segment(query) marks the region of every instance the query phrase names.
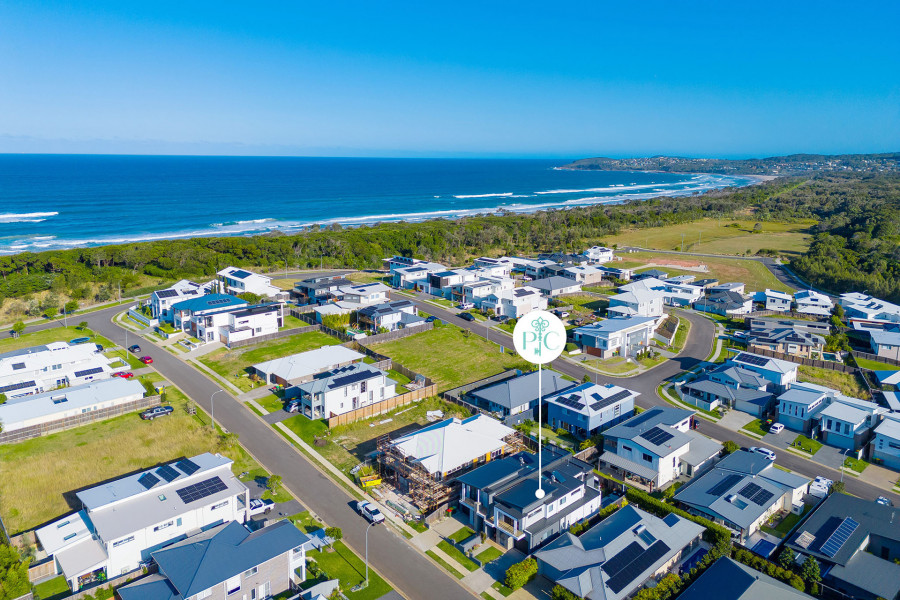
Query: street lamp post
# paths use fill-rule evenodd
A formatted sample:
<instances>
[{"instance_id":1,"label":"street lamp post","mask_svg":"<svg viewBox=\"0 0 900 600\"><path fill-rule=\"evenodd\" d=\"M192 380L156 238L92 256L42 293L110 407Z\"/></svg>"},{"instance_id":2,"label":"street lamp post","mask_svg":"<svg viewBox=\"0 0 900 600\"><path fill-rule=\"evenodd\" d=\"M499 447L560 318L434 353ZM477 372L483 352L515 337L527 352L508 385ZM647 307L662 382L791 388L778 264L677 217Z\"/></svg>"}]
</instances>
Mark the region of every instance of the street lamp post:
<instances>
[{"instance_id":1,"label":"street lamp post","mask_svg":"<svg viewBox=\"0 0 900 600\"><path fill-rule=\"evenodd\" d=\"M844 463L846 459L846 453L850 450L849 448L842 451L841 455L843 459L841 465L841 480L840 478L841 484L843 481L844 471L845 465L844 467Z\"/></svg>"},{"instance_id":2,"label":"street lamp post","mask_svg":"<svg viewBox=\"0 0 900 600\"><path fill-rule=\"evenodd\" d=\"M211 427L215 430L214 407L214 396L220 392L224 393L224 390L220 389L214 392L211 396Z\"/></svg>"},{"instance_id":3,"label":"street lamp post","mask_svg":"<svg viewBox=\"0 0 900 600\"><path fill-rule=\"evenodd\" d=\"M373 522L369 524L366 530L365 543L366 568L366 573L365 586L367 587L369 583L369 572L368 549L368 537L369 529L377 523Z\"/></svg>"}]
</instances>

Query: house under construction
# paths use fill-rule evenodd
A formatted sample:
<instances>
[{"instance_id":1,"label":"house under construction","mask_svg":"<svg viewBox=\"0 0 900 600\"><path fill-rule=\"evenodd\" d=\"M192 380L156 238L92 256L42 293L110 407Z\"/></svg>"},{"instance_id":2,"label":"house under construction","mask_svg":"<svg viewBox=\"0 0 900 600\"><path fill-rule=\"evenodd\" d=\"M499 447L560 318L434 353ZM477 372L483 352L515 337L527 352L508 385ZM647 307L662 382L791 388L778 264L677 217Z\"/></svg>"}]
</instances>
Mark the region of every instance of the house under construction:
<instances>
[{"instance_id":1,"label":"house under construction","mask_svg":"<svg viewBox=\"0 0 900 600\"><path fill-rule=\"evenodd\" d=\"M480 414L466 419L452 418L430 425L419 430L392 440L389 435L380 436L377 443L378 461L382 479L392 485L400 492L407 495L412 503L423 512L428 512L453 499L455 477L485 462L525 449L524 440L521 433L488 416Z\"/></svg>"}]
</instances>

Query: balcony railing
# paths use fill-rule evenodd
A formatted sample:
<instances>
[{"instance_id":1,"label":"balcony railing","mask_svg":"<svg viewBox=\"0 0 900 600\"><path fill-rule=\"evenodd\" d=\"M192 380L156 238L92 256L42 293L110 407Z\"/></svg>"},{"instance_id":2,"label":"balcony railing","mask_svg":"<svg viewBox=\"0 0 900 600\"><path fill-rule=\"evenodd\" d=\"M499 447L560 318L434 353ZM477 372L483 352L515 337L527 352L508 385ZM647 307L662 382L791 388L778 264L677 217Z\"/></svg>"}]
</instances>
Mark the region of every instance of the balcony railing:
<instances>
[{"instance_id":1,"label":"balcony railing","mask_svg":"<svg viewBox=\"0 0 900 600\"><path fill-rule=\"evenodd\" d=\"M518 537L522 535L523 531L516 528L512 525L501 519L498 523L499 527L514 537Z\"/></svg>"}]
</instances>

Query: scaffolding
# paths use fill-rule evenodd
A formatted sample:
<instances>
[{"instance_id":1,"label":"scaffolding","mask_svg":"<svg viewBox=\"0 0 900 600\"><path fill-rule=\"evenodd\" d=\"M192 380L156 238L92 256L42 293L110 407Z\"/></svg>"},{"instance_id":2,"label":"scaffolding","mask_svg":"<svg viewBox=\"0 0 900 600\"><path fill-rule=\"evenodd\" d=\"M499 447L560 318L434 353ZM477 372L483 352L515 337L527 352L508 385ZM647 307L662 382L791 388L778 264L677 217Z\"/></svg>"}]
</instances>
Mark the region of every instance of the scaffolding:
<instances>
[{"instance_id":1,"label":"scaffolding","mask_svg":"<svg viewBox=\"0 0 900 600\"><path fill-rule=\"evenodd\" d=\"M452 499L455 487L453 479L445 480L438 480L417 462L411 461L391 442L390 433L379 437L377 441L377 451L379 470L383 481L390 483L394 488L404 492L415 506L423 513L427 513L448 502ZM525 441L522 433L517 430L502 439L504 444L500 456L516 453L525 449ZM454 478L467 470L461 470L453 474Z\"/></svg>"}]
</instances>

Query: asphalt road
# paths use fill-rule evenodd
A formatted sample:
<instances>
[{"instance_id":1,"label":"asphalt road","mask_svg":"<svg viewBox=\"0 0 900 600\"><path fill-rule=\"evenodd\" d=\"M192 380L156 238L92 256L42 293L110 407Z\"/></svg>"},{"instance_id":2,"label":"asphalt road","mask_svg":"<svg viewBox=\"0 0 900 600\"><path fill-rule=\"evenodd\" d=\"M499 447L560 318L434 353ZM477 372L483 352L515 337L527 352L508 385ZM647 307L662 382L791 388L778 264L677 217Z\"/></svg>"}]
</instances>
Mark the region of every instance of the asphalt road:
<instances>
[{"instance_id":1,"label":"asphalt road","mask_svg":"<svg viewBox=\"0 0 900 600\"><path fill-rule=\"evenodd\" d=\"M286 487L300 499L302 503L331 525L343 529L344 541L361 555L365 555L365 531L368 525L351 506L352 499L341 487L321 472L274 430L241 404L226 390L215 395L215 419L224 429L238 434L240 442L269 472L280 474ZM405 596L413 600L425 599L446 600L470 599L474 596L456 580L415 550L394 530L384 526L375 526L369 532L369 562ZM153 351L154 367L206 411L211 413L211 395L221 389L218 384L165 350ZM92 330L121 345L125 344L125 331L109 319L123 308L115 307L85 316ZM129 342L134 343L135 336L129 335Z\"/></svg>"},{"instance_id":2,"label":"asphalt road","mask_svg":"<svg viewBox=\"0 0 900 600\"><path fill-rule=\"evenodd\" d=\"M558 359L552 363L553 368L580 381L587 375L594 381L601 384L612 383L641 393L636 403L643 408L670 405L656 394L659 385L704 361L711 351L716 328L712 321L695 313L681 311L680 315L691 322L691 328L684 350L675 358L639 375L627 378L618 378L601 375L566 359ZM821 475L836 481L841 479L840 471L829 468L771 445L752 437L744 435L702 418L697 418L698 430L704 434L722 442L731 440L746 448L751 446L766 447L778 453L778 464L811 478ZM419 300L415 300L420 309L441 319L496 342L512 347L512 337L504 331L487 328L484 323L466 321L458 317L455 312ZM881 495L891 498L895 504L900 504L900 495L870 484L848 475L843 478L847 492L860 497L874 499ZM401 295L395 295L396 298L409 298Z\"/></svg>"}]
</instances>

